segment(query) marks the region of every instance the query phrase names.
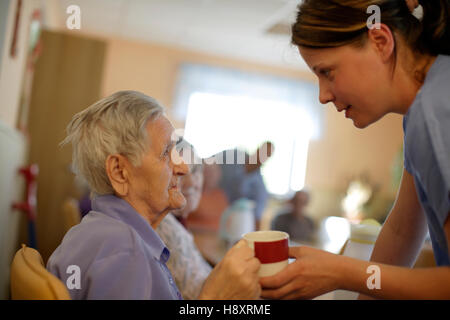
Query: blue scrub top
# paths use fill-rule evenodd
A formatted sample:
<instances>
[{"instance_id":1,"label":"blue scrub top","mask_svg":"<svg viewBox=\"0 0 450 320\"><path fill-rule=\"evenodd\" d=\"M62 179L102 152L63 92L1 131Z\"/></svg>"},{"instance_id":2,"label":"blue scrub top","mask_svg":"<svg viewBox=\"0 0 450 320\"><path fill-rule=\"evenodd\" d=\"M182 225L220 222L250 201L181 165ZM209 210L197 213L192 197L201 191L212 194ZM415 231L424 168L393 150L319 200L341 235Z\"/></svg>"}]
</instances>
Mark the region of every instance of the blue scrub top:
<instances>
[{"instance_id":1,"label":"blue scrub top","mask_svg":"<svg viewBox=\"0 0 450 320\"><path fill-rule=\"evenodd\" d=\"M417 194L426 214L429 231L437 266L446 266L450 265L447 242L444 227L450 208L450 56L444 55L439 55L429 70L423 85L403 120L404 136L404 167L414 178Z\"/></svg>"}]
</instances>

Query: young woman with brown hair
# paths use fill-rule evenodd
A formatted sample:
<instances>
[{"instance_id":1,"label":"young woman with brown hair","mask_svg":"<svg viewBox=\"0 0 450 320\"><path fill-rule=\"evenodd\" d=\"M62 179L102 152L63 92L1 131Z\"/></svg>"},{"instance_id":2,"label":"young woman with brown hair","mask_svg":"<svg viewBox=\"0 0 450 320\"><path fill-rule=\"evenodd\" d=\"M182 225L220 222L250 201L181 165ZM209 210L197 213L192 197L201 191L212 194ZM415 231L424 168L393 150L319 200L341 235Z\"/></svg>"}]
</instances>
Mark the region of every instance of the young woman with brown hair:
<instances>
[{"instance_id":1,"label":"young woman with brown hair","mask_svg":"<svg viewBox=\"0 0 450 320\"><path fill-rule=\"evenodd\" d=\"M333 103L339 112L345 111L345 116L351 119L356 127L364 128L380 119L388 113L404 114L404 170L396 201L385 223L374 248L370 262L337 255L307 247L290 247L290 255L297 260L277 275L259 280L264 289L262 296L266 298L311 298L336 289L344 289L354 291L377 298L388 299L450 299L450 261L449 257L450 239L450 95L450 0L305 0L299 7L296 23L292 27L292 41L298 48L300 54L318 78L320 90L319 99L322 104ZM411 269L429 230L437 266L432 268ZM372 289L366 284L370 275L366 272L371 265L379 266L381 285L379 289ZM368 8L373 5L380 9L380 22L369 29L367 21L370 16ZM419 4L424 12L421 17L412 12Z\"/></svg>"}]
</instances>

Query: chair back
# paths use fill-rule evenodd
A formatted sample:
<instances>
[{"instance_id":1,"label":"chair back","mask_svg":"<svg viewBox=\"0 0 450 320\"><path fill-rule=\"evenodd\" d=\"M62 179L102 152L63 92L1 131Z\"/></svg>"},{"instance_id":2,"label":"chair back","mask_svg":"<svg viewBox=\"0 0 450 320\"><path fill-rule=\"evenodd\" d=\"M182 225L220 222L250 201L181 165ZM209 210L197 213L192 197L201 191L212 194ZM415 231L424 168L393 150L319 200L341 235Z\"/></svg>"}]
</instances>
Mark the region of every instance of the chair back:
<instances>
[{"instance_id":1,"label":"chair back","mask_svg":"<svg viewBox=\"0 0 450 320\"><path fill-rule=\"evenodd\" d=\"M70 300L70 296L68 291L63 282L48 271L44 266L42 258L38 251L32 248L26 247L26 245L22 244L22 248L16 252L11 267L11 299L16 300Z\"/></svg>"}]
</instances>

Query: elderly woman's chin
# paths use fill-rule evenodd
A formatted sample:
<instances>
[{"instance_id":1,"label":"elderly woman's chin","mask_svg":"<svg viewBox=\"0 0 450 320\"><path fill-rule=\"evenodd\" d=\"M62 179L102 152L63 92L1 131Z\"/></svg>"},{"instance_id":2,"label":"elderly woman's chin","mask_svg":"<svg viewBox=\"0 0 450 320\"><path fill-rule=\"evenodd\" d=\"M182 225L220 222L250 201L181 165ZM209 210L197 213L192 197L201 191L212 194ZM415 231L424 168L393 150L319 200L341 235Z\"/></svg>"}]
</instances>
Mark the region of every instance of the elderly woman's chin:
<instances>
[{"instance_id":1,"label":"elderly woman's chin","mask_svg":"<svg viewBox=\"0 0 450 320\"><path fill-rule=\"evenodd\" d=\"M171 189L169 189L170 209L174 210L181 209L186 205L186 199L183 195L179 189L173 188Z\"/></svg>"}]
</instances>

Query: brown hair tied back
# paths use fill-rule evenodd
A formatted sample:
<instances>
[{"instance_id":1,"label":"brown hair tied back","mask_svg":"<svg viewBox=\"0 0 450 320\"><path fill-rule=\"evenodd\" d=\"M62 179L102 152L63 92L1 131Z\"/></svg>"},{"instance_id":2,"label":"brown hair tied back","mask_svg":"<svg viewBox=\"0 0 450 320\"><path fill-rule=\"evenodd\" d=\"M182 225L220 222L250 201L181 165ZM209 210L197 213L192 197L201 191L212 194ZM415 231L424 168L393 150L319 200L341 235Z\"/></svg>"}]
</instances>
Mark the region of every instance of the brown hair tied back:
<instances>
[{"instance_id":1,"label":"brown hair tied back","mask_svg":"<svg viewBox=\"0 0 450 320\"><path fill-rule=\"evenodd\" d=\"M314 48L324 48L337 47L349 44L361 47L365 42L367 35L367 20L370 16L367 12L367 8L371 5L377 5L381 12L381 22L387 25L391 30L396 31L403 37L410 48L414 51L435 55L440 54L450 54L450 0L419 0L423 8L423 18L420 22L411 12L406 1L392 0L305 0L299 5L296 23L292 27L292 43L298 46Z\"/></svg>"},{"instance_id":2,"label":"brown hair tied back","mask_svg":"<svg viewBox=\"0 0 450 320\"><path fill-rule=\"evenodd\" d=\"M424 14L422 21L423 29L419 39L419 44L421 51L427 52L434 55L443 54L450 55L450 0L420 0L419 2L423 8Z\"/></svg>"}]
</instances>

